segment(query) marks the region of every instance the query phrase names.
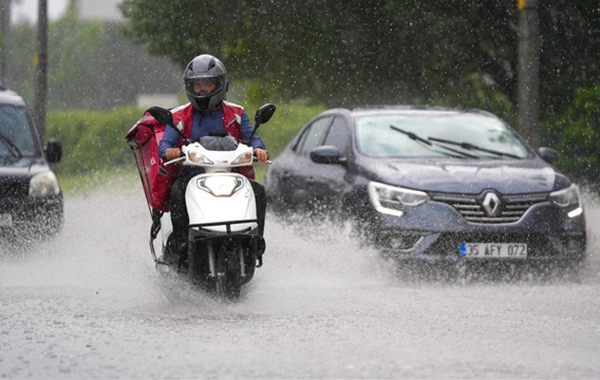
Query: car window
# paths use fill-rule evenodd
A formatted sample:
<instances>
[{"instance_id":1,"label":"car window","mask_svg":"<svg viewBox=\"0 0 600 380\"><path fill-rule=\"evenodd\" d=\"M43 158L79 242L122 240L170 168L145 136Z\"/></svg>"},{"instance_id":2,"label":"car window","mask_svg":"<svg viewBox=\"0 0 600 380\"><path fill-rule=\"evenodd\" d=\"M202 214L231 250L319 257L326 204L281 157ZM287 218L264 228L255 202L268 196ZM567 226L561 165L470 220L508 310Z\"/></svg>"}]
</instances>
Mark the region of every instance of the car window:
<instances>
[{"instance_id":1,"label":"car window","mask_svg":"<svg viewBox=\"0 0 600 380\"><path fill-rule=\"evenodd\" d=\"M309 155L310 151L319 146L324 139L328 127L331 122L332 117L324 117L315 121L306 129L298 146L296 150L301 154L307 156Z\"/></svg>"},{"instance_id":2,"label":"car window","mask_svg":"<svg viewBox=\"0 0 600 380\"><path fill-rule=\"evenodd\" d=\"M323 145L331 145L337 147L341 153L345 153L348 146L350 138L348 130L344 119L340 117L336 117L333 122L330 128L326 138Z\"/></svg>"},{"instance_id":3,"label":"car window","mask_svg":"<svg viewBox=\"0 0 600 380\"><path fill-rule=\"evenodd\" d=\"M17 148L21 155L33 155L35 151L32 131L27 117L25 108L8 105L0 105L0 155L5 155L10 154L15 149L10 147L13 145Z\"/></svg>"},{"instance_id":4,"label":"car window","mask_svg":"<svg viewBox=\"0 0 600 380\"><path fill-rule=\"evenodd\" d=\"M368 115L357 117L357 143L359 151L366 155L377 157L402 157L443 156L447 155L444 146L456 149L461 147L436 143L433 150L403 133L393 130L390 126L394 126L406 132L415 134L422 138L436 138L469 143L486 149L498 151L524 158L530 153L513 132L506 126L502 120L484 115L476 114L439 113L388 114ZM492 156L482 152L476 152L481 156ZM474 153L473 149L467 152Z\"/></svg>"}]
</instances>

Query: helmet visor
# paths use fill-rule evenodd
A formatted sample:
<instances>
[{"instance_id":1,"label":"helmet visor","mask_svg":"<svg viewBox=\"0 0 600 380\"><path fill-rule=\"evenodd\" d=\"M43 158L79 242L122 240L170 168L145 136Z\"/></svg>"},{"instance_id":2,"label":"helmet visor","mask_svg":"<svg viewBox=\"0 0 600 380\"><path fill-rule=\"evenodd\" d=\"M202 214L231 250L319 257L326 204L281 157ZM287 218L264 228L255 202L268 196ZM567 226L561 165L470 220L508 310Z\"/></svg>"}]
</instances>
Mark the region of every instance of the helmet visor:
<instances>
[{"instance_id":1,"label":"helmet visor","mask_svg":"<svg viewBox=\"0 0 600 380\"><path fill-rule=\"evenodd\" d=\"M187 93L195 97L209 97L221 91L224 85L224 81L222 76L214 77L201 77L189 78L185 80L186 89Z\"/></svg>"}]
</instances>

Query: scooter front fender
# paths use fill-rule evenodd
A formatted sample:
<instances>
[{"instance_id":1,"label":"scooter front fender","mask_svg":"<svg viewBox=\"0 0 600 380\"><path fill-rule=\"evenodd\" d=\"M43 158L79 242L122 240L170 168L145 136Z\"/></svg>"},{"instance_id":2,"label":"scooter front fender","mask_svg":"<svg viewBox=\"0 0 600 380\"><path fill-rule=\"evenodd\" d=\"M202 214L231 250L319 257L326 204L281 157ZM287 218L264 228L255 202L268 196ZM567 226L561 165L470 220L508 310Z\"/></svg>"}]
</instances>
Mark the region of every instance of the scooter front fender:
<instances>
[{"instance_id":1,"label":"scooter front fender","mask_svg":"<svg viewBox=\"0 0 600 380\"><path fill-rule=\"evenodd\" d=\"M205 227L211 231L226 232L226 227L218 224L231 221L250 220L257 220L257 214L255 196L251 183L246 177L237 173L229 172L227 173L206 173L195 176L189 182L186 189L186 204L190 225L214 223L218 225ZM230 231L235 232L258 228L258 223L252 222L251 223L233 224Z\"/></svg>"}]
</instances>

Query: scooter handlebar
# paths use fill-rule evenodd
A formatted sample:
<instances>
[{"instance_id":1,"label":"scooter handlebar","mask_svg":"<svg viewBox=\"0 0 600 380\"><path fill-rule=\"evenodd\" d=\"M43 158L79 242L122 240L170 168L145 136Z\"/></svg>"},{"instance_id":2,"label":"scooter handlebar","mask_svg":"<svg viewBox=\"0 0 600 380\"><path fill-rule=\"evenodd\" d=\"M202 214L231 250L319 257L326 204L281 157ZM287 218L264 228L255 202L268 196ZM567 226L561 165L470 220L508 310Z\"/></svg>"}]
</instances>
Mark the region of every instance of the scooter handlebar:
<instances>
[{"instance_id":1,"label":"scooter handlebar","mask_svg":"<svg viewBox=\"0 0 600 380\"><path fill-rule=\"evenodd\" d=\"M184 155L178 158L167 161L166 160L163 164L164 166L168 166L184 160L186 159L186 156Z\"/></svg>"},{"instance_id":2,"label":"scooter handlebar","mask_svg":"<svg viewBox=\"0 0 600 380\"><path fill-rule=\"evenodd\" d=\"M257 163L269 165L273 163L272 162L271 160L267 160L267 161L263 163L258 161L258 160L257 156L253 155L253 163Z\"/></svg>"}]
</instances>

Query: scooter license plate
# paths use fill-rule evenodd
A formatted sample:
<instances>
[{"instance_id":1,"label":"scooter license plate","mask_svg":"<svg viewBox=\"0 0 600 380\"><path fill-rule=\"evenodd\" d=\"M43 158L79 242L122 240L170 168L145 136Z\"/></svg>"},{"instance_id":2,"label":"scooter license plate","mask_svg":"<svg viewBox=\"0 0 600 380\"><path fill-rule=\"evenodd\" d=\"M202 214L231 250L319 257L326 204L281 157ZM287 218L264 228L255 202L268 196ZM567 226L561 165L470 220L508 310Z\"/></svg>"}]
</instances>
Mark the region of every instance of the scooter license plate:
<instances>
[{"instance_id":1,"label":"scooter license plate","mask_svg":"<svg viewBox=\"0 0 600 380\"><path fill-rule=\"evenodd\" d=\"M463 243L460 244L460 258L482 258L484 259L489 258L516 259L526 259L528 251L526 243Z\"/></svg>"},{"instance_id":2,"label":"scooter license plate","mask_svg":"<svg viewBox=\"0 0 600 380\"><path fill-rule=\"evenodd\" d=\"M13 221L12 216L11 214L3 213L1 214L0 215L0 227L12 227L13 225Z\"/></svg>"}]
</instances>

